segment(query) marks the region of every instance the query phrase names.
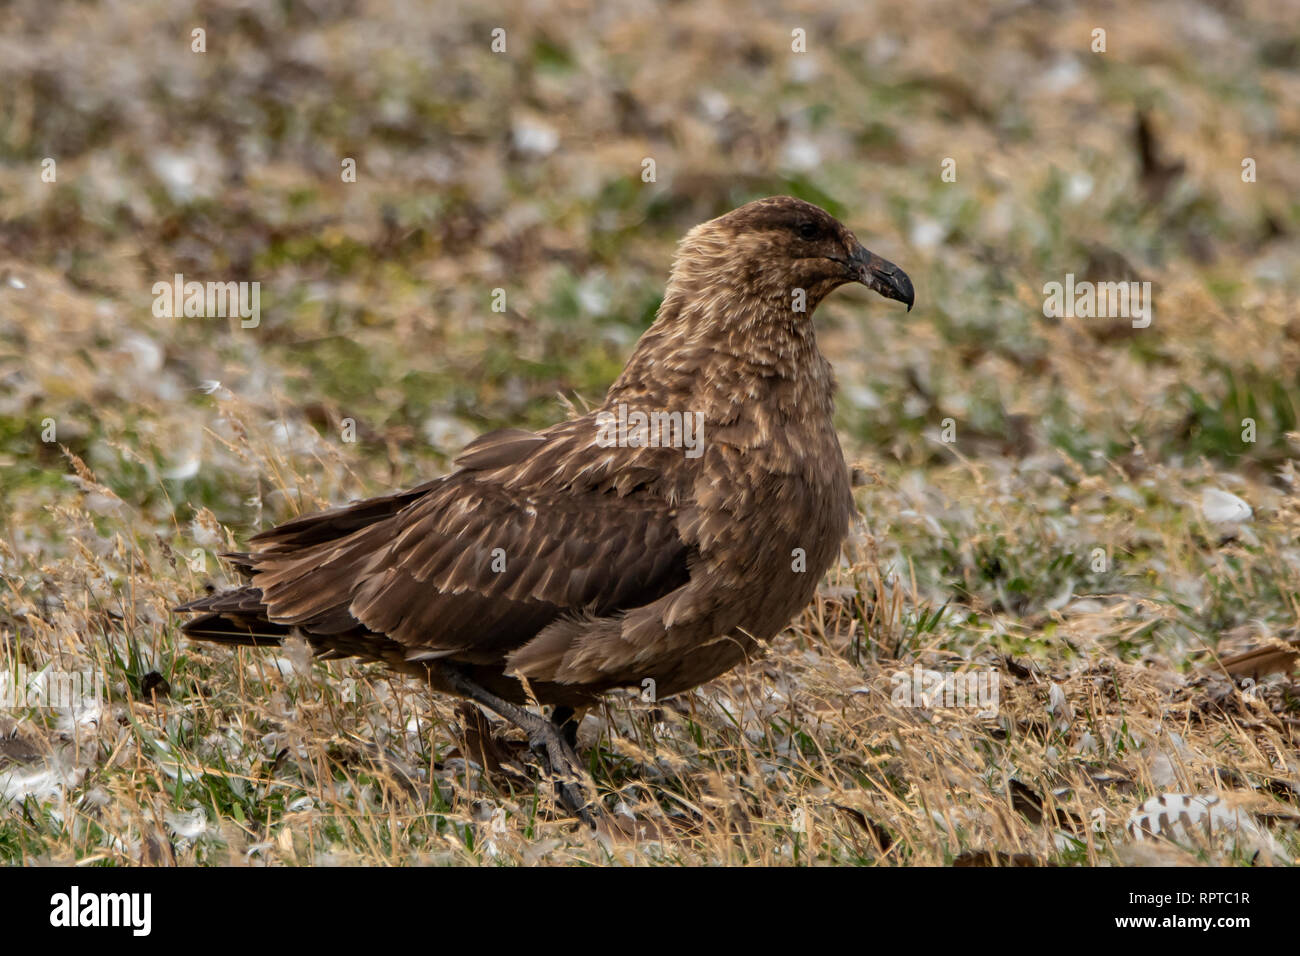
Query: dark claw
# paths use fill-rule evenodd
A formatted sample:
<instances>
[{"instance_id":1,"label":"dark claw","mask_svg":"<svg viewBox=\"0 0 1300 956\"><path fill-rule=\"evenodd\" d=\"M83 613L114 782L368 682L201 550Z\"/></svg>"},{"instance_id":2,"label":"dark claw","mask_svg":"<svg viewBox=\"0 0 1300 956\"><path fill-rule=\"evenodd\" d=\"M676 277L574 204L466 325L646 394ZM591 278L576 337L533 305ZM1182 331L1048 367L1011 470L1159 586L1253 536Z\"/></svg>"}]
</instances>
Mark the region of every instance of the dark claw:
<instances>
[{"instance_id":1,"label":"dark claw","mask_svg":"<svg viewBox=\"0 0 1300 956\"><path fill-rule=\"evenodd\" d=\"M543 761L556 787L557 799L565 811L575 816L590 829L595 830L596 826L594 818L588 809L590 801L582 786L584 773L578 758L561 733L559 728L552 725L549 732L530 740L530 745Z\"/></svg>"}]
</instances>

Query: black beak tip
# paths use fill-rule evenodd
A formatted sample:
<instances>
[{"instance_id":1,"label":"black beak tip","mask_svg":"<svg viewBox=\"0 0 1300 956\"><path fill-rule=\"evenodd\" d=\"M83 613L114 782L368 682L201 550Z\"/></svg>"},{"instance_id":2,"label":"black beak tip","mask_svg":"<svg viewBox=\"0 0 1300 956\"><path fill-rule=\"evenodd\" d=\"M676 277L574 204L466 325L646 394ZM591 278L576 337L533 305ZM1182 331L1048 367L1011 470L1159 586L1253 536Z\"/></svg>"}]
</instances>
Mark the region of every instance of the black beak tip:
<instances>
[{"instance_id":1,"label":"black beak tip","mask_svg":"<svg viewBox=\"0 0 1300 956\"><path fill-rule=\"evenodd\" d=\"M900 270L897 270L889 283L898 301L905 304L909 313L912 309L915 299L913 286L908 276Z\"/></svg>"},{"instance_id":2,"label":"black beak tip","mask_svg":"<svg viewBox=\"0 0 1300 956\"><path fill-rule=\"evenodd\" d=\"M892 263L877 256L860 247L853 259L857 270L855 278L883 296L904 303L909 314L915 302L914 289L911 280L904 271Z\"/></svg>"},{"instance_id":3,"label":"black beak tip","mask_svg":"<svg viewBox=\"0 0 1300 956\"><path fill-rule=\"evenodd\" d=\"M894 268L893 272L885 280L890 292L890 296L905 304L909 314L915 302L914 289L909 277L900 269Z\"/></svg>"}]
</instances>

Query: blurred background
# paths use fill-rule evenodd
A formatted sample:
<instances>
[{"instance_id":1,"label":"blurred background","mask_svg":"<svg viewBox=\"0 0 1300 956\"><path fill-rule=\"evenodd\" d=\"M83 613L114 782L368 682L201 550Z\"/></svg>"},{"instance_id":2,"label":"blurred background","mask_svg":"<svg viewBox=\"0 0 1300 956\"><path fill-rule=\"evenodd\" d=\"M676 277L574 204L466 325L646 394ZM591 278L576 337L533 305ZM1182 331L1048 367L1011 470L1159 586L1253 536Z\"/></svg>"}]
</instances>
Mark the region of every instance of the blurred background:
<instances>
[{"instance_id":1,"label":"blurred background","mask_svg":"<svg viewBox=\"0 0 1300 956\"><path fill-rule=\"evenodd\" d=\"M290 3L11 3L0 51L0 252L26 289L4 286L0 416L7 491L34 479L30 417L53 414L68 447L89 454L102 437L161 427L166 461L194 453L210 402L193 387L216 379L248 401L318 428L353 416L364 442L395 445L393 467L409 481L408 458L438 460L474 431L507 423L542 424L554 418L556 393L598 398L655 312L675 241L690 226L757 196L789 192L823 205L916 278L919 308L903 320L865 295L841 294L823 310L824 348L841 373L843 432L877 453L916 464L946 453L922 437L946 415L962 422L968 456L1058 445L1076 456L1117 453L1139 434L1148 452L1240 459L1239 419L1252 412L1260 424L1251 462L1277 463L1296 420L1300 141L1300 6L1294 3L806 3L381 3L314 0ZM1152 280L1158 309L1154 326L1044 319L1042 286L1069 273L1099 281ZM151 284L173 277L261 282L263 326L151 315ZM507 311L492 313L492 289L506 289ZM1242 158L1256 160L1257 182L1242 182ZM205 29L206 53L192 52L192 29ZM55 159L57 182L42 182L43 159ZM341 181L345 158L356 160L356 183ZM641 181L645 158L654 159L656 182ZM1105 53L1092 52L1096 28L1105 29ZM494 29L504 30L505 52L492 52ZM956 182L941 180L943 160L952 159Z\"/></svg>"},{"instance_id":2,"label":"blurred background","mask_svg":"<svg viewBox=\"0 0 1300 956\"><path fill-rule=\"evenodd\" d=\"M966 658L982 648L1143 661L1185 671L1195 651L1295 626L1300 585L1294 464L1300 388L1300 6L1293 0L1104 2L564 2L17 2L6 4L0 46L0 485L6 634L121 633L127 593L142 661L169 674L179 652L167 604L221 574L212 553L298 511L414 483L438 473L474 434L503 425L538 427L601 397L656 312L676 240L691 226L758 196L789 193L822 205L913 278L918 306L908 315L858 289L837 293L817 313L820 342L840 378L839 423L847 456L860 466L865 552L883 580L907 579L908 604L956 609L932 640ZM1154 322L1044 316L1044 284L1076 279L1152 282ZM262 320L154 316L152 285L179 272L191 281L259 281ZM862 613L881 595L858 581L827 594ZM880 641L905 652L904 629Z\"/></svg>"}]
</instances>

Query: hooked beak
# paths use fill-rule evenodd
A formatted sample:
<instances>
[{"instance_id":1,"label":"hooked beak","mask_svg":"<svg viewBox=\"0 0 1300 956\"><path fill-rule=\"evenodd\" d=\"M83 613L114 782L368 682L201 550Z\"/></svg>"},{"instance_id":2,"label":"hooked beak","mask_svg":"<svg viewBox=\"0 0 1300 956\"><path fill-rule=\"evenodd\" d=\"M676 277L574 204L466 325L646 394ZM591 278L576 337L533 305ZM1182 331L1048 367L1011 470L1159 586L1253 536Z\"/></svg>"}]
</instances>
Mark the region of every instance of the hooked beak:
<instances>
[{"instance_id":1,"label":"hooked beak","mask_svg":"<svg viewBox=\"0 0 1300 956\"><path fill-rule=\"evenodd\" d=\"M912 283L906 273L897 266L867 250L859 244L854 253L847 263L852 281L857 281L885 297L905 303L909 313L914 303L914 291Z\"/></svg>"}]
</instances>

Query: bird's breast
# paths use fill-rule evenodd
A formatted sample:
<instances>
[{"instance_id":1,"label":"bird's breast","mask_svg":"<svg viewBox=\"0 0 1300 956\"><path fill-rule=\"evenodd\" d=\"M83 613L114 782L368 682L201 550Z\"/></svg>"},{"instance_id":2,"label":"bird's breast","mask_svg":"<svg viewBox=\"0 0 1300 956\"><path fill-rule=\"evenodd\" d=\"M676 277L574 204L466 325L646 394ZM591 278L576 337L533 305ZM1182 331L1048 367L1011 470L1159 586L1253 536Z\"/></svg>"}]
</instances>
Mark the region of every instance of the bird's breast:
<instances>
[{"instance_id":1,"label":"bird's breast","mask_svg":"<svg viewBox=\"0 0 1300 956\"><path fill-rule=\"evenodd\" d=\"M718 429L707 445L695 490L696 508L692 531L703 559L702 573L713 574L732 602L721 620L764 640L776 635L812 598L821 578L836 558L853 513L848 472L833 427L828 418L823 422L786 422L787 427L760 431L752 421Z\"/></svg>"}]
</instances>

